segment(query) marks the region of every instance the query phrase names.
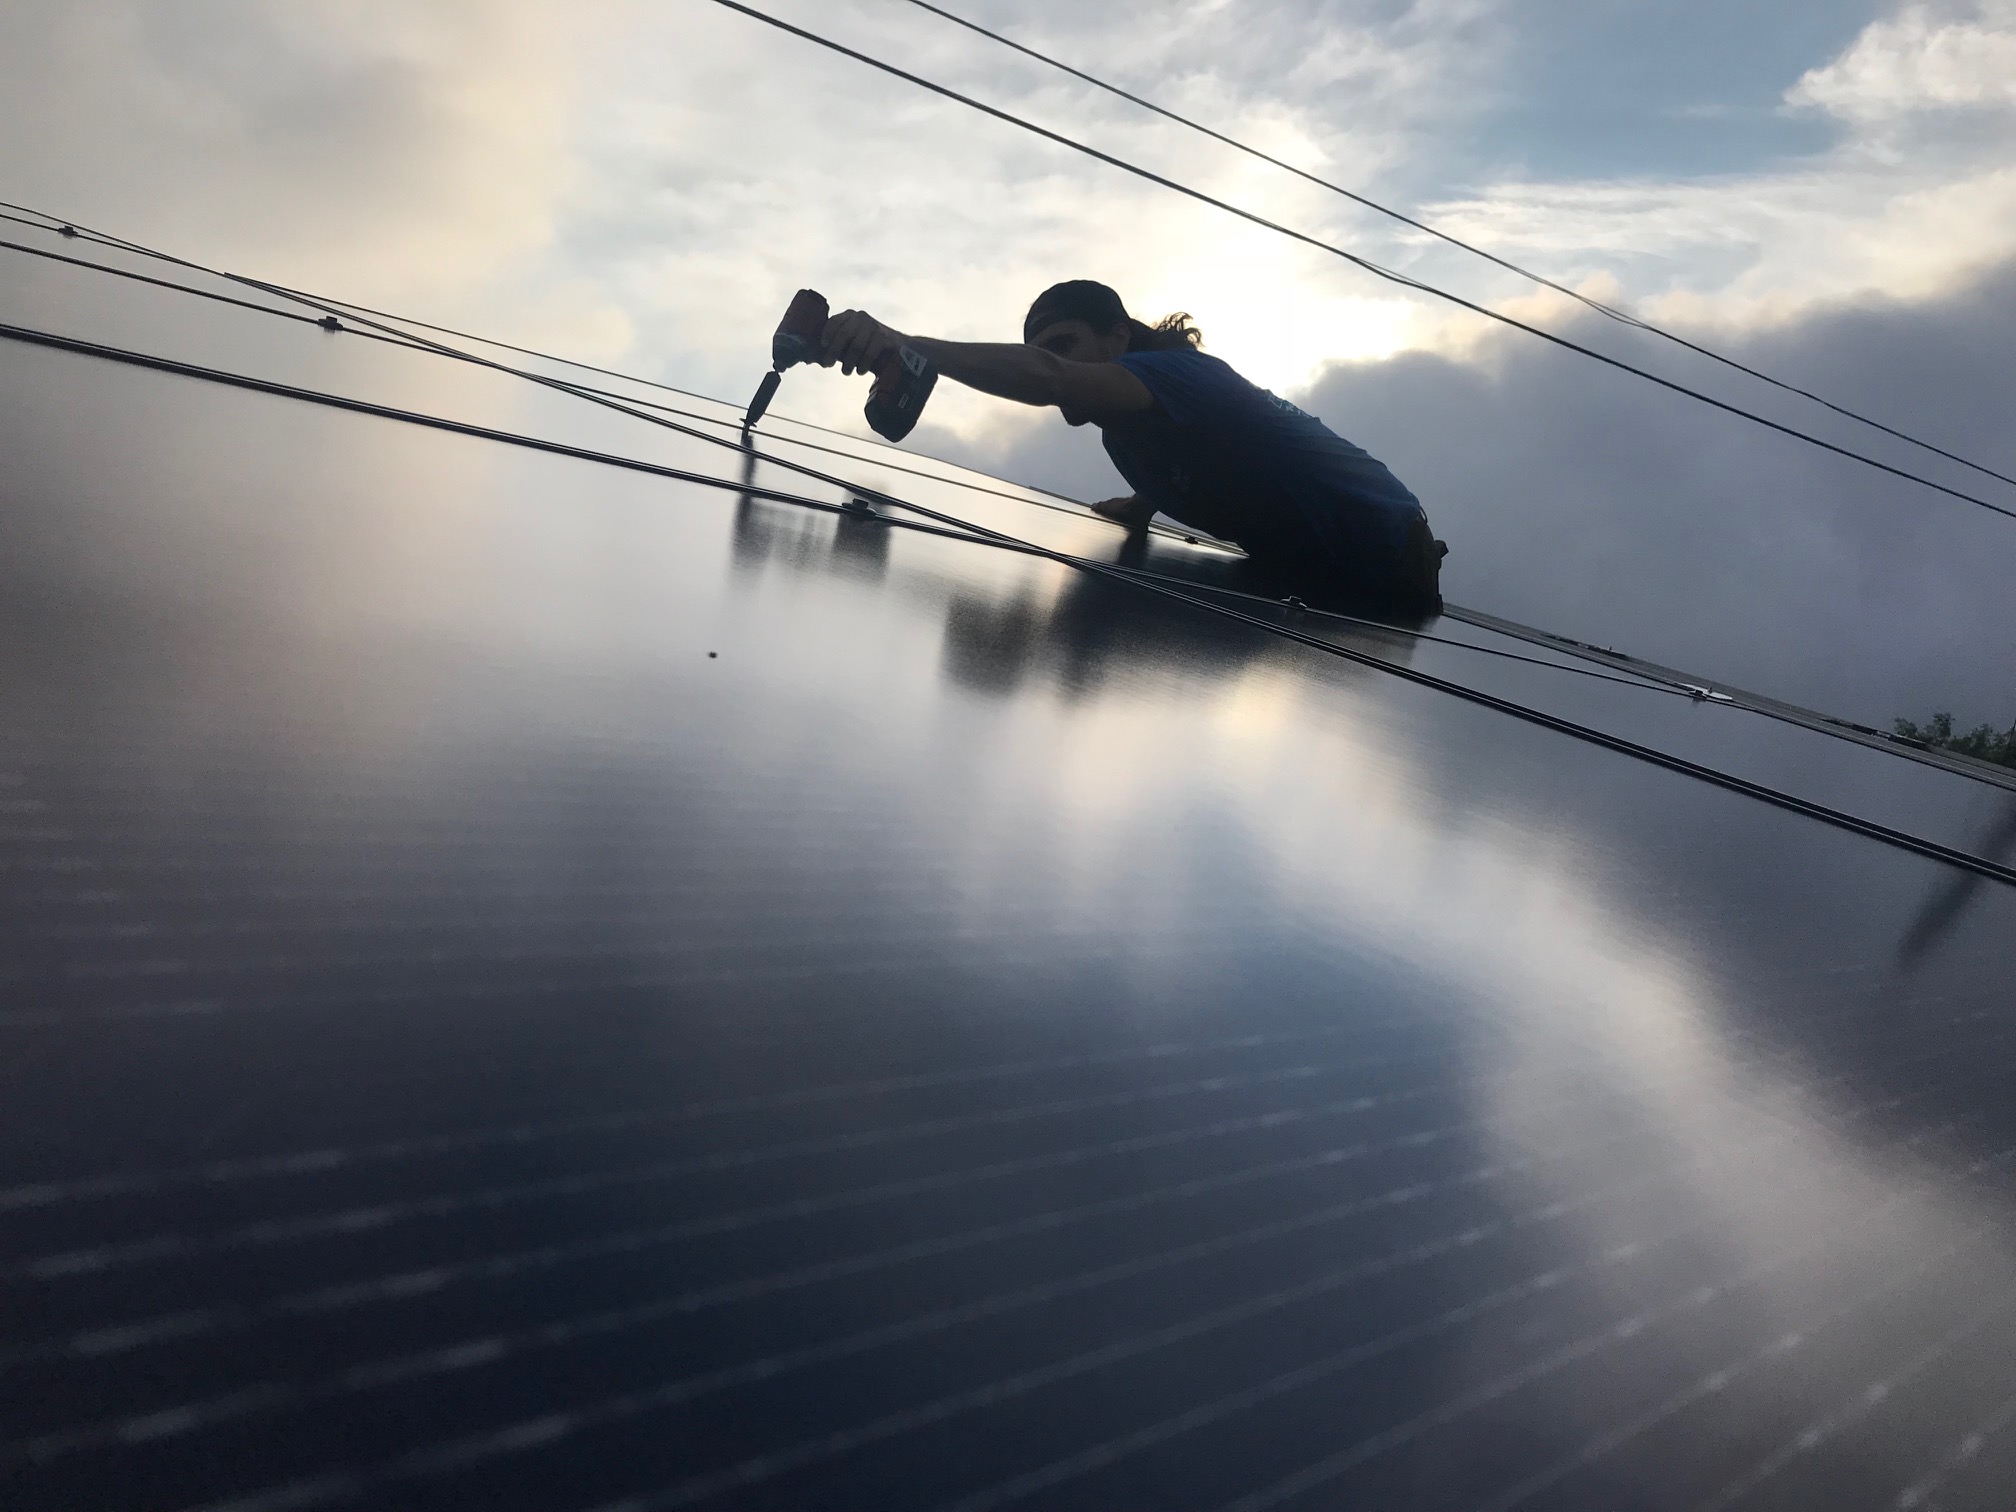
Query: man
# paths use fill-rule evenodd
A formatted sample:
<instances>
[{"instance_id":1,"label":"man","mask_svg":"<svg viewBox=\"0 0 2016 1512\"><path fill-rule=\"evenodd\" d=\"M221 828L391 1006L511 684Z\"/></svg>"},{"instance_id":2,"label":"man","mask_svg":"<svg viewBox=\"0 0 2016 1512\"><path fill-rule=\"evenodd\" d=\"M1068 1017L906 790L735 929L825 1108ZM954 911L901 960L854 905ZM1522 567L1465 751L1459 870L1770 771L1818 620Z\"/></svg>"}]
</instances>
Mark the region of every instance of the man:
<instances>
[{"instance_id":1,"label":"man","mask_svg":"<svg viewBox=\"0 0 2016 1512\"><path fill-rule=\"evenodd\" d=\"M1099 425L1106 451L1135 493L1092 508L1138 530L1158 511L1203 534L1237 542L1277 582L1318 598L1417 614L1440 611L1439 566L1446 547L1434 539L1419 501L1385 466L1298 408L1247 381L1223 361L1198 351L1201 336L1185 315L1170 316L1154 328L1130 317L1113 289L1087 279L1057 284L1037 297L1024 322L1024 344L962 343L900 334L861 311L846 311L829 320L816 361L852 372L869 370L888 348L905 343L934 361L944 375L980 391L1027 404L1058 407L1069 425Z\"/></svg>"}]
</instances>

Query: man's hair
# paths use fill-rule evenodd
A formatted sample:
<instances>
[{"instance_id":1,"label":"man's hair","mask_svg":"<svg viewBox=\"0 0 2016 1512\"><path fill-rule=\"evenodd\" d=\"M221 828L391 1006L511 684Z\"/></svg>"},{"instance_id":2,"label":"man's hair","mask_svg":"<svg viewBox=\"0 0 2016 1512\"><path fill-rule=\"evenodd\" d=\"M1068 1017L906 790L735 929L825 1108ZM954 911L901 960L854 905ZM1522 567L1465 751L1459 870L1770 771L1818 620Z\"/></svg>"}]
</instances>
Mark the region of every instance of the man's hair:
<instances>
[{"instance_id":1,"label":"man's hair","mask_svg":"<svg viewBox=\"0 0 2016 1512\"><path fill-rule=\"evenodd\" d=\"M1187 312L1177 312L1164 317L1151 327L1130 318L1130 338L1129 351L1158 351L1200 348L1203 343L1202 335Z\"/></svg>"},{"instance_id":2,"label":"man's hair","mask_svg":"<svg viewBox=\"0 0 2016 1512\"><path fill-rule=\"evenodd\" d=\"M1024 321L1024 341L1032 339L1041 329L1061 321L1078 319L1102 334L1123 323L1129 330L1128 352L1193 349L1202 345L1202 335L1187 313L1170 314L1151 326L1130 316L1116 291L1094 280L1071 280L1049 287L1032 302Z\"/></svg>"}]
</instances>

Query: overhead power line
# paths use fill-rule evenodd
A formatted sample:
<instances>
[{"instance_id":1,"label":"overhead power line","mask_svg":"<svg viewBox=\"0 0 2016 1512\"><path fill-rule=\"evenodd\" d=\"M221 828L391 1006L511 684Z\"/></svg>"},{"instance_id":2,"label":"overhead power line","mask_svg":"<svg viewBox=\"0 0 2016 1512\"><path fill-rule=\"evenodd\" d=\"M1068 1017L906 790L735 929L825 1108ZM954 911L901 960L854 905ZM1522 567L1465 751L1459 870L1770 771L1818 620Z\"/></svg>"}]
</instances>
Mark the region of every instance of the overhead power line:
<instances>
[{"instance_id":1,"label":"overhead power line","mask_svg":"<svg viewBox=\"0 0 2016 1512\"><path fill-rule=\"evenodd\" d=\"M1377 263L1320 238L1289 227L1095 147L736 0L712 0L716 4L1014 126L1127 173L1354 264L1384 280L1422 292L1707 405L1808 444L2008 518L2016 519L2016 507L2004 506L1754 412Z\"/></svg>"},{"instance_id":2,"label":"overhead power line","mask_svg":"<svg viewBox=\"0 0 2016 1512\"><path fill-rule=\"evenodd\" d=\"M1810 390L1775 377L1542 275L1423 221L1321 177L1197 121L925 0L906 0L914 6L1279 169L1571 299L1608 318L1663 339L1779 389L1809 400L1835 413L1989 477L2016 486L2015 478L1834 402Z\"/></svg>"}]
</instances>

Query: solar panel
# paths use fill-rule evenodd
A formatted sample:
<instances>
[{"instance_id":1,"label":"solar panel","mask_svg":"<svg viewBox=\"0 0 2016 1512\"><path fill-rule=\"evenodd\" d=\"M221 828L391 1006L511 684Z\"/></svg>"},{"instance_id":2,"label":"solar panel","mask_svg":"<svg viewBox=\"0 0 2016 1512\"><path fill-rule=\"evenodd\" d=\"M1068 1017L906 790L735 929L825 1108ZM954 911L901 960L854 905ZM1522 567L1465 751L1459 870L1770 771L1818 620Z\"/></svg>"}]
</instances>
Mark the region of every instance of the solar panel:
<instances>
[{"instance_id":1,"label":"solar panel","mask_svg":"<svg viewBox=\"0 0 2016 1512\"><path fill-rule=\"evenodd\" d=\"M738 492L735 455L492 374L72 269L8 267L0 319L726 479L715 487L10 342L0 352L0 451L9 547L0 562L0 1079L0 1404L9 1508L1315 1508L2002 1508L2016 1449L2016 1261L2009 1242L2009 889L1054 561ZM2007 822L2008 794L1740 712L1343 626L1274 605L1268 614L1979 849ZM964 494L953 472L883 486L1069 551L1112 554L1107 527L1027 500ZM1213 577L1224 554L1161 541L1159 568Z\"/></svg>"}]
</instances>

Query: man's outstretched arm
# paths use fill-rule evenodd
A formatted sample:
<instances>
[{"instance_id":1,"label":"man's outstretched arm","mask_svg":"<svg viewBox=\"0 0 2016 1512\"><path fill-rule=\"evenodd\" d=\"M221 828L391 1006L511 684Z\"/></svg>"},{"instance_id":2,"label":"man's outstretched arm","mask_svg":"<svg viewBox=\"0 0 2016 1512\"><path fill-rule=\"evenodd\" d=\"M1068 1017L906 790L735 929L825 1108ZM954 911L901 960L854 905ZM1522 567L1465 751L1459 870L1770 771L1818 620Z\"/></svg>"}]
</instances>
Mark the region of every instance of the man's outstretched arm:
<instances>
[{"instance_id":1,"label":"man's outstretched arm","mask_svg":"<svg viewBox=\"0 0 2016 1512\"><path fill-rule=\"evenodd\" d=\"M1115 363L1077 363L1024 344L954 342L900 334L861 311L847 311L829 320L816 362L827 366L838 365L847 373L870 370L888 350L906 344L932 360L946 377L991 395L1031 405L1060 407L1077 419L1098 423L1144 412L1153 406L1153 396L1137 376Z\"/></svg>"}]
</instances>

